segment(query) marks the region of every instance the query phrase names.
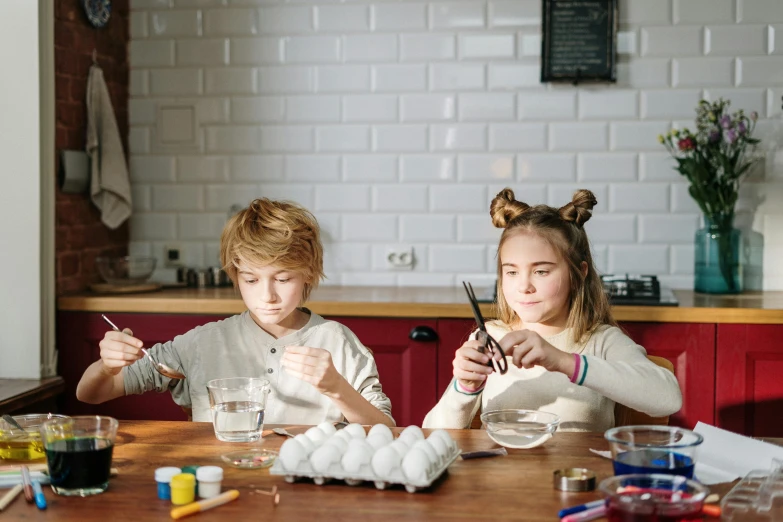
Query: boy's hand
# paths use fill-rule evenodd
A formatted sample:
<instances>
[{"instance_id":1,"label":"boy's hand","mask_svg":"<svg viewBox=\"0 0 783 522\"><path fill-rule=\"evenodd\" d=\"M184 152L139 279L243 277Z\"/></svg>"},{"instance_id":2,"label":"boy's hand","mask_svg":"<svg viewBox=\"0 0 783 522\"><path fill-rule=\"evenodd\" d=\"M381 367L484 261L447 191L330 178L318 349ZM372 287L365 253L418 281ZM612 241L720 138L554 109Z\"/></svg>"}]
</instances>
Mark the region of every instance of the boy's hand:
<instances>
[{"instance_id":1,"label":"boy's hand","mask_svg":"<svg viewBox=\"0 0 783 522\"><path fill-rule=\"evenodd\" d=\"M541 366L550 371L562 372L570 377L574 370L573 356L556 348L542 338L538 333L528 330L518 330L506 334L499 342L507 357L512 357L513 365L528 369L534 366Z\"/></svg>"},{"instance_id":2,"label":"boy's hand","mask_svg":"<svg viewBox=\"0 0 783 522\"><path fill-rule=\"evenodd\" d=\"M463 388L470 390L475 390L482 386L488 375L492 373L492 367L486 365L490 360L489 354L481 353L479 350L483 345L482 341L474 340L468 340L455 353L455 357L453 361L453 374Z\"/></svg>"},{"instance_id":3,"label":"boy's hand","mask_svg":"<svg viewBox=\"0 0 783 522\"><path fill-rule=\"evenodd\" d=\"M334 367L330 352L325 349L300 346L287 346L282 359L282 364L290 374L312 385L322 394L327 394L337 393L341 384L347 382Z\"/></svg>"},{"instance_id":4,"label":"boy's hand","mask_svg":"<svg viewBox=\"0 0 783 522\"><path fill-rule=\"evenodd\" d=\"M107 331L104 337L99 343L101 360L103 365L103 372L109 375L116 375L121 371L122 367L131 365L137 360L141 358L143 354L140 349L143 345L142 341L134 337L132 331L126 328L121 332L113 331Z\"/></svg>"}]
</instances>

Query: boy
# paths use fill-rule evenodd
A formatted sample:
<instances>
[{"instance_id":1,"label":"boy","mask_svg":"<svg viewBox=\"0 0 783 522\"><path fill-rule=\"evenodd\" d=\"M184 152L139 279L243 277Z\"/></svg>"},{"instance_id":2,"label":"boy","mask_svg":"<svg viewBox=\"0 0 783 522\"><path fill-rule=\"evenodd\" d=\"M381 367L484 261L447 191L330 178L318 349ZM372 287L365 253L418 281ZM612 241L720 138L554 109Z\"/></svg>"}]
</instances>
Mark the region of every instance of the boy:
<instances>
[{"instance_id":1,"label":"boy","mask_svg":"<svg viewBox=\"0 0 783 522\"><path fill-rule=\"evenodd\" d=\"M185 374L185 380L172 380L157 373L141 352L142 342L127 329L123 332L107 331L100 345L102 358L88 367L77 387L77 399L95 404L125 395L169 389L176 404L192 409L193 421L211 421L206 383L211 379L231 377L263 377L271 382L265 412L265 422L272 424L316 424L343 420L370 425L379 423L394 426L390 402L382 390L373 356L351 331L341 324L326 320L302 306L323 276L323 252L318 224L312 214L296 204L265 199L256 200L228 221L221 236L221 263L249 309L241 314L195 328L171 341L153 346L149 351L155 360Z\"/></svg>"}]
</instances>

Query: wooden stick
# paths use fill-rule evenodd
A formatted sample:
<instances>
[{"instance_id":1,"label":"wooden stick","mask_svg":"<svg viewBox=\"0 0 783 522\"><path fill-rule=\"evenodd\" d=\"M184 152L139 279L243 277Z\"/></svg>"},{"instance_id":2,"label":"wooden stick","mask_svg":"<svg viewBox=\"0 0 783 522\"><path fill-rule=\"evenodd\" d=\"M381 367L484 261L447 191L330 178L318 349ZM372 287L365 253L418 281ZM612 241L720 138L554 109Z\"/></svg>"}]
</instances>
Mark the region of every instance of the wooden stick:
<instances>
[{"instance_id":1,"label":"wooden stick","mask_svg":"<svg viewBox=\"0 0 783 522\"><path fill-rule=\"evenodd\" d=\"M23 490L23 487L20 483L8 491L0 500L0 511L4 510Z\"/></svg>"}]
</instances>

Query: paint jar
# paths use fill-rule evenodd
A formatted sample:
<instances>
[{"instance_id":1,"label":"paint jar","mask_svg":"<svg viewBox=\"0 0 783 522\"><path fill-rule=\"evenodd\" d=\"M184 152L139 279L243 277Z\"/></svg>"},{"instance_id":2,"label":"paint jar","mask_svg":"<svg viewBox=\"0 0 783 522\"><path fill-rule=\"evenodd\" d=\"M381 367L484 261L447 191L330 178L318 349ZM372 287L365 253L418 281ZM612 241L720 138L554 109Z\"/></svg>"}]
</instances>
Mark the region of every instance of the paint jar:
<instances>
[{"instance_id":1,"label":"paint jar","mask_svg":"<svg viewBox=\"0 0 783 522\"><path fill-rule=\"evenodd\" d=\"M181 473L171 478L170 486L171 490L171 500L173 505L183 505L191 503L195 500L195 488L196 478L194 475L187 473Z\"/></svg>"},{"instance_id":2,"label":"paint jar","mask_svg":"<svg viewBox=\"0 0 783 522\"><path fill-rule=\"evenodd\" d=\"M171 500L171 492L170 483L172 477L181 473L180 468L174 467L163 467L155 470L154 476L157 484L157 490L158 498L162 500Z\"/></svg>"},{"instance_id":3,"label":"paint jar","mask_svg":"<svg viewBox=\"0 0 783 522\"><path fill-rule=\"evenodd\" d=\"M189 466L184 466L182 469L182 473L192 474L196 478L197 470L199 467L198 465L187 465ZM198 482L196 479L195 486L195 496L198 496L199 489L198 486Z\"/></svg>"},{"instance_id":4,"label":"paint jar","mask_svg":"<svg viewBox=\"0 0 783 522\"><path fill-rule=\"evenodd\" d=\"M209 498L217 496L221 493L221 482L223 478L223 469L218 466L202 466L197 469L196 477L199 485L198 492L198 496L201 498Z\"/></svg>"}]
</instances>

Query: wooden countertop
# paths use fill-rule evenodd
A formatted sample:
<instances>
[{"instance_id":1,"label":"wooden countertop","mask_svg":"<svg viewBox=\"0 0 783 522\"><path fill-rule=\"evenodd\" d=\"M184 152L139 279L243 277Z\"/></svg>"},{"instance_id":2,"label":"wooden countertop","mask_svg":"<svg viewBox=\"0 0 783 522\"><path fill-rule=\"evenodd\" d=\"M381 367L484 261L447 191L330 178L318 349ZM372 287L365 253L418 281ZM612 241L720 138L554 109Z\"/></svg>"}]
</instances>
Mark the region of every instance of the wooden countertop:
<instances>
[{"instance_id":1,"label":"wooden countertop","mask_svg":"<svg viewBox=\"0 0 783 522\"><path fill-rule=\"evenodd\" d=\"M55 396L63 392L64 388L64 381L61 376L39 379L0 379L0 414L3 414L16 411L24 407Z\"/></svg>"},{"instance_id":2,"label":"wooden countertop","mask_svg":"<svg viewBox=\"0 0 783 522\"><path fill-rule=\"evenodd\" d=\"M463 288L433 287L349 287L325 286L314 291L307 306L316 313L328 316L440 318L473 318ZM733 296L718 296L699 294L685 290L674 290L680 306L676 307L654 306L614 306L615 317L620 321L643 322L680 322L758 324L783 324L783 291L751 292ZM62 311L159 313L230 315L243 312L245 308L237 291L232 288L208 288L204 289L180 288L149 293L118 295L102 295L89 293L58 297L58 309ZM486 317L493 317L493 305L481 304L482 312ZM481 295L481 289L476 289L477 295Z\"/></svg>"}]
</instances>

